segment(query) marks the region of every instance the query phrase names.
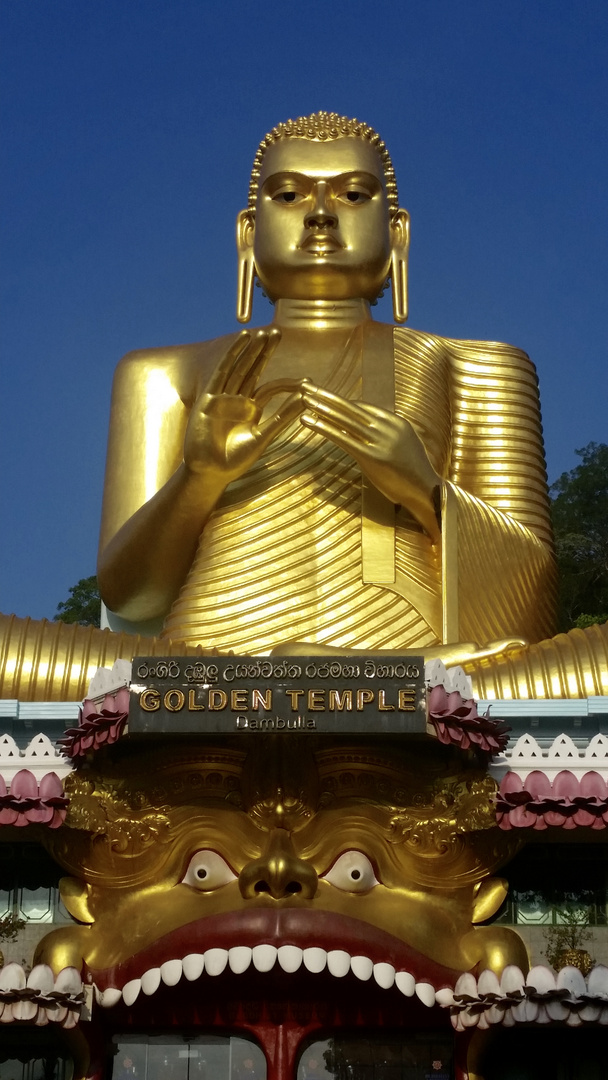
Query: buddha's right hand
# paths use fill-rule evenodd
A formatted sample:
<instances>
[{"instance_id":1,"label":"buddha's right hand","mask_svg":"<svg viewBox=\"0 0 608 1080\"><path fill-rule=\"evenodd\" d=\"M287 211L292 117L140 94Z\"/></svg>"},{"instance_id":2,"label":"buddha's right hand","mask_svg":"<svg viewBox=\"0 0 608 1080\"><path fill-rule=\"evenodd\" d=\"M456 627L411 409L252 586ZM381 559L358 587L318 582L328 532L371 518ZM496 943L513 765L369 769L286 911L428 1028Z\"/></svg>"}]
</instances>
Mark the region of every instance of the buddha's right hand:
<instances>
[{"instance_id":1,"label":"buddha's right hand","mask_svg":"<svg viewBox=\"0 0 608 1080\"><path fill-rule=\"evenodd\" d=\"M243 331L230 348L192 409L186 431L184 443L184 463L189 473L201 475L212 488L216 488L219 495L229 483L242 475L256 462L267 447L302 410L300 384L292 380L280 380L256 390L256 384L262 371L280 340L280 330L272 328L268 330ZM288 395L274 412L261 423L262 409L273 396Z\"/></svg>"}]
</instances>

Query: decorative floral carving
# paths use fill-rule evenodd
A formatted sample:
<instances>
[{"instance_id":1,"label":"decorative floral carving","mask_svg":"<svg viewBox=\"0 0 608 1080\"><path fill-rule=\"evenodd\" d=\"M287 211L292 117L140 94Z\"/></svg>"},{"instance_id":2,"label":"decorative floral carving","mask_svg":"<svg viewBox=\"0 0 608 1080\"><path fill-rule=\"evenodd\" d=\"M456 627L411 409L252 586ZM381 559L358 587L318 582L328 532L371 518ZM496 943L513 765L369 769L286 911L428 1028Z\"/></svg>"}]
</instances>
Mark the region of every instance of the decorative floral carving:
<instances>
[{"instance_id":1,"label":"decorative floral carving","mask_svg":"<svg viewBox=\"0 0 608 1080\"><path fill-rule=\"evenodd\" d=\"M443 853L458 844L462 834L490 829L496 826L495 805L496 784L490 777L481 779L445 780L440 790L435 792L431 804L422 806L412 806L396 812L392 818L391 829L398 840L418 849Z\"/></svg>"}]
</instances>

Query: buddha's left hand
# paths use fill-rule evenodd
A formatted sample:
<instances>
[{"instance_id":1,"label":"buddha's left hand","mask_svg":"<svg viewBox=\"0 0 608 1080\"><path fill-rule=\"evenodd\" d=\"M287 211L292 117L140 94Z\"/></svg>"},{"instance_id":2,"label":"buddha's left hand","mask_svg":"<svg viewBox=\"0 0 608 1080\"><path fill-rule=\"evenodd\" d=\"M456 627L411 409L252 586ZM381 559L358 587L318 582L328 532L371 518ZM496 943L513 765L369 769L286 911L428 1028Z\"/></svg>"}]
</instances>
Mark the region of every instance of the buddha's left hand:
<instances>
[{"instance_id":1,"label":"buddha's left hand","mask_svg":"<svg viewBox=\"0 0 608 1080\"><path fill-rule=\"evenodd\" d=\"M347 400L305 380L302 397L305 410L300 417L302 424L322 435L349 453L372 483L392 502L406 507L435 541L439 540L440 533L436 505L441 479L432 467L421 439L407 419L367 403Z\"/></svg>"}]
</instances>

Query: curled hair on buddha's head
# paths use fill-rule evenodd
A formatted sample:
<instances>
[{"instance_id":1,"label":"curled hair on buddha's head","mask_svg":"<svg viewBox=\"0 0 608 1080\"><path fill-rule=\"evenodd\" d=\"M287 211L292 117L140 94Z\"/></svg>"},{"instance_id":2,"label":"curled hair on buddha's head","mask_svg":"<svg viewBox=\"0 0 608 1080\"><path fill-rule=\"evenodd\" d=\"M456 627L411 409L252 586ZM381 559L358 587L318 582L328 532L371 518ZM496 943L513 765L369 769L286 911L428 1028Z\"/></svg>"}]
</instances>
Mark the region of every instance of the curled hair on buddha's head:
<instances>
[{"instance_id":1,"label":"curled hair on buddha's head","mask_svg":"<svg viewBox=\"0 0 608 1080\"><path fill-rule=\"evenodd\" d=\"M255 210L263 158L267 148L282 138L297 138L318 141L334 140L345 136L355 136L366 140L376 149L381 161L385 179L388 205L391 214L397 213L399 206L396 180L393 166L387 147L376 131L364 122L332 112L320 111L278 124L262 139L256 152L253 164L249 188L248 209Z\"/></svg>"}]
</instances>

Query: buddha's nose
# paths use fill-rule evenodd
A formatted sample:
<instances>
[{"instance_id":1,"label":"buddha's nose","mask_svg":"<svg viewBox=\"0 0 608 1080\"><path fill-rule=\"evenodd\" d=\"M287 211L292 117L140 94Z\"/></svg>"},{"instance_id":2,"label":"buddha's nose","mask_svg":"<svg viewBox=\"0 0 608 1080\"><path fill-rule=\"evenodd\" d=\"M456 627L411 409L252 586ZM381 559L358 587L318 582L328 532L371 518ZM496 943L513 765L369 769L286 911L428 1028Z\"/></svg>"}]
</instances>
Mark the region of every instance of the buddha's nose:
<instances>
[{"instance_id":1,"label":"buddha's nose","mask_svg":"<svg viewBox=\"0 0 608 1080\"><path fill-rule=\"evenodd\" d=\"M338 222L337 215L333 211L329 203L329 194L326 183L321 182L316 185L314 199L314 204L310 211L306 216L304 220L305 227L310 228L332 228L337 226Z\"/></svg>"},{"instance_id":2,"label":"buddha's nose","mask_svg":"<svg viewBox=\"0 0 608 1080\"><path fill-rule=\"evenodd\" d=\"M296 855L289 833L283 829L275 829L270 835L267 849L263 856L246 864L239 876L239 885L241 893L246 900L266 893L277 900L294 895L299 895L310 900L316 894L318 881L316 872L311 864Z\"/></svg>"}]
</instances>

